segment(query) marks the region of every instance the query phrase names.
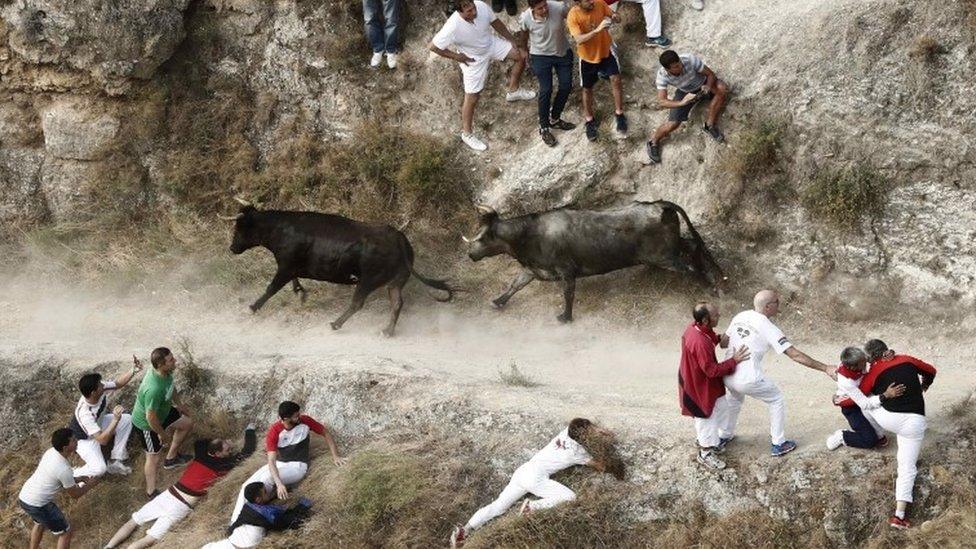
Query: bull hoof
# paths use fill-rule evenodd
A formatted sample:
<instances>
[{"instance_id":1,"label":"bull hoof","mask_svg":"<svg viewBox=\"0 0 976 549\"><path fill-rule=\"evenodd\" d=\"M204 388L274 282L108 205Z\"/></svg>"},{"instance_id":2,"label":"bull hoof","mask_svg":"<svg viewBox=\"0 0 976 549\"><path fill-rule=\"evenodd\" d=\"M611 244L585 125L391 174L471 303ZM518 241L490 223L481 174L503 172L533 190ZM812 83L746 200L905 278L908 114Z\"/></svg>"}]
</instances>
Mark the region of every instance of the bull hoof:
<instances>
[{"instance_id":1,"label":"bull hoof","mask_svg":"<svg viewBox=\"0 0 976 549\"><path fill-rule=\"evenodd\" d=\"M573 321L572 315L561 314L556 317L559 322L565 324L565 323L569 323Z\"/></svg>"},{"instance_id":2,"label":"bull hoof","mask_svg":"<svg viewBox=\"0 0 976 549\"><path fill-rule=\"evenodd\" d=\"M257 312L259 309L260 308L254 305L250 305L248 308L252 314Z\"/></svg>"},{"instance_id":3,"label":"bull hoof","mask_svg":"<svg viewBox=\"0 0 976 549\"><path fill-rule=\"evenodd\" d=\"M331 322L330 325L333 330L339 330L342 326L342 324L337 322Z\"/></svg>"},{"instance_id":4,"label":"bull hoof","mask_svg":"<svg viewBox=\"0 0 976 549\"><path fill-rule=\"evenodd\" d=\"M383 335L388 338L392 338L394 335L394 330L392 329L383 329L382 332Z\"/></svg>"},{"instance_id":5,"label":"bull hoof","mask_svg":"<svg viewBox=\"0 0 976 549\"><path fill-rule=\"evenodd\" d=\"M491 303L494 309L500 310L504 308L506 306L507 302L506 300L496 299L491 301Z\"/></svg>"}]
</instances>

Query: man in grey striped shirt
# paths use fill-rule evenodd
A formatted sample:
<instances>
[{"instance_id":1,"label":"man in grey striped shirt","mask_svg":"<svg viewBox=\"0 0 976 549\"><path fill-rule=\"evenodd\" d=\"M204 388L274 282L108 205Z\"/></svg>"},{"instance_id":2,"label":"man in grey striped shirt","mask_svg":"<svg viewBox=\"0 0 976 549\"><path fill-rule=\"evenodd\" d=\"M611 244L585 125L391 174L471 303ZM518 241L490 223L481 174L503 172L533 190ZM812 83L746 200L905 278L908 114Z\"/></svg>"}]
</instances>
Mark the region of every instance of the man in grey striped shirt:
<instances>
[{"instance_id":1,"label":"man in grey striped shirt","mask_svg":"<svg viewBox=\"0 0 976 549\"><path fill-rule=\"evenodd\" d=\"M658 102L661 107L669 109L668 119L657 128L647 144L647 150L651 163L661 163L660 144L661 140L680 127L681 123L687 121L692 108L700 102L708 102L708 114L702 130L718 142L724 142L724 136L716 125L719 116L725 104L728 91L727 85L695 54L678 54L672 50L667 50L660 57L661 68L657 71L656 82ZM668 87L676 87L673 99L668 98Z\"/></svg>"}]
</instances>

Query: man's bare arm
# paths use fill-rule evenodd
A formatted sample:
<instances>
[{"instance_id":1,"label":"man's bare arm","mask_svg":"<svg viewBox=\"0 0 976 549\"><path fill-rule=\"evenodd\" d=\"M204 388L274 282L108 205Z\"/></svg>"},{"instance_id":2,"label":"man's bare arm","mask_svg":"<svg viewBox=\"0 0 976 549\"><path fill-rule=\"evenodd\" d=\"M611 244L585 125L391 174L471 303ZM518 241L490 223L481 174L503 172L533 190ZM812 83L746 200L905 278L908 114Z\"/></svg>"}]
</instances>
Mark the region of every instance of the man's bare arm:
<instances>
[{"instance_id":1,"label":"man's bare arm","mask_svg":"<svg viewBox=\"0 0 976 549\"><path fill-rule=\"evenodd\" d=\"M677 108L685 105L695 99L696 95L694 94L688 94L681 101L672 100L668 97L667 90L661 90L659 89L657 93L658 104L662 108Z\"/></svg>"},{"instance_id":2,"label":"man's bare arm","mask_svg":"<svg viewBox=\"0 0 976 549\"><path fill-rule=\"evenodd\" d=\"M500 35L505 39L515 45L519 44L518 43L515 38L504 23L499 19L497 19L491 23L492 28Z\"/></svg>"},{"instance_id":3,"label":"man's bare arm","mask_svg":"<svg viewBox=\"0 0 976 549\"><path fill-rule=\"evenodd\" d=\"M820 371L835 379L836 379L835 368L816 360L799 350L795 346L791 346L784 353L792 360L797 363L812 369Z\"/></svg>"},{"instance_id":4,"label":"man's bare arm","mask_svg":"<svg viewBox=\"0 0 976 549\"><path fill-rule=\"evenodd\" d=\"M469 64L475 61L474 59L462 53L452 51L440 48L430 42L429 46L429 50L442 57L453 60L460 63Z\"/></svg>"}]
</instances>

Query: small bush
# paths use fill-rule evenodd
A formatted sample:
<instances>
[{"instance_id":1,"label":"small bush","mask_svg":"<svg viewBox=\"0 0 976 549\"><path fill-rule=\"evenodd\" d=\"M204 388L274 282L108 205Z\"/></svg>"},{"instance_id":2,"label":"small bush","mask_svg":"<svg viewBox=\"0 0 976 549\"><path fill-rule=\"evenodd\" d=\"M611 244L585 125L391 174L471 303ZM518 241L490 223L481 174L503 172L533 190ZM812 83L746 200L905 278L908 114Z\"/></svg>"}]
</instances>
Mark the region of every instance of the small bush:
<instances>
[{"instance_id":1,"label":"small bush","mask_svg":"<svg viewBox=\"0 0 976 549\"><path fill-rule=\"evenodd\" d=\"M934 39L927 35L923 35L916 38L909 51L908 56L915 60L930 64L935 62L939 54L944 53L944 48Z\"/></svg>"},{"instance_id":2,"label":"small bush","mask_svg":"<svg viewBox=\"0 0 976 549\"><path fill-rule=\"evenodd\" d=\"M889 182L887 178L872 168L862 165L837 170L829 169L820 171L802 192L802 203L813 216L848 229L856 228L865 215L874 218L880 216L885 205Z\"/></svg>"},{"instance_id":3,"label":"small bush","mask_svg":"<svg viewBox=\"0 0 976 549\"><path fill-rule=\"evenodd\" d=\"M342 483L338 489L338 498L343 504L339 514L343 520L343 530L354 536L376 536L398 514L417 501L429 483L420 458L409 454L387 453L376 451L365 451L354 456L342 471Z\"/></svg>"},{"instance_id":4,"label":"small bush","mask_svg":"<svg viewBox=\"0 0 976 549\"><path fill-rule=\"evenodd\" d=\"M540 384L522 372L518 367L515 361L510 362L508 371L499 370L499 378L504 385L518 387L530 388L539 386Z\"/></svg>"},{"instance_id":5,"label":"small bush","mask_svg":"<svg viewBox=\"0 0 976 549\"><path fill-rule=\"evenodd\" d=\"M756 125L740 133L739 137L728 151L723 160L724 169L734 177L742 181L765 175L778 168L782 151L782 143L786 128L786 124L782 121L777 119L763 119Z\"/></svg>"}]
</instances>

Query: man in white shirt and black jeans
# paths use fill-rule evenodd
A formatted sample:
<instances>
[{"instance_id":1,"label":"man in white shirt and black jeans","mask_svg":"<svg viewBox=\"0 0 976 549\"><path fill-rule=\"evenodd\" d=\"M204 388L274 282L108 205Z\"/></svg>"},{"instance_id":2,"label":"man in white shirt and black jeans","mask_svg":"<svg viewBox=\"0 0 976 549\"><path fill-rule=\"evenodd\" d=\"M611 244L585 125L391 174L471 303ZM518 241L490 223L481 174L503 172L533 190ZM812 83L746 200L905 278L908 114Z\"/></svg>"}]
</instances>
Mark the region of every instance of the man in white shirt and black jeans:
<instances>
[{"instance_id":1,"label":"man in white shirt and black jeans","mask_svg":"<svg viewBox=\"0 0 976 549\"><path fill-rule=\"evenodd\" d=\"M729 349L745 346L750 350L751 358L739 363L734 373L723 378L727 389L728 410L724 426L720 430L720 448L724 448L734 437L737 421L745 396L749 396L766 403L769 408L770 421L771 455L777 458L796 449L796 443L785 438L785 403L782 393L776 383L764 376L761 364L766 353L771 349L778 354L786 354L791 360L812 369L821 371L832 378L836 377L835 368L814 359L797 349L770 319L779 313L780 296L773 290L761 290L754 298L754 309L741 312L732 319L726 333L729 339Z\"/></svg>"},{"instance_id":2,"label":"man in white shirt and black jeans","mask_svg":"<svg viewBox=\"0 0 976 549\"><path fill-rule=\"evenodd\" d=\"M75 477L98 477L106 473L124 475L131 473L131 468L123 462L129 457L126 448L132 428L131 414L124 414L122 406L115 405L111 413L107 413L107 393L117 390L127 385L138 371L142 370L142 365L134 357L134 364L132 368L112 381L102 381L102 375L98 373L85 374L79 381L80 398L69 426L78 441L77 453L86 464L74 470ZM111 461L107 466L102 453L102 446L112 442Z\"/></svg>"},{"instance_id":3,"label":"man in white shirt and black jeans","mask_svg":"<svg viewBox=\"0 0 976 549\"><path fill-rule=\"evenodd\" d=\"M575 125L560 119L572 88L573 56L565 20L571 6L563 2L548 0L528 0L529 8L523 12L518 21L522 48L528 47L529 55L529 65L539 81L538 103L539 133L544 143L552 148L557 142L550 129L553 128L566 131L574 129ZM552 96L552 73L555 69L558 81L558 87L554 100Z\"/></svg>"},{"instance_id":4,"label":"man in white shirt and black jeans","mask_svg":"<svg viewBox=\"0 0 976 549\"><path fill-rule=\"evenodd\" d=\"M24 484L19 494L18 502L20 506L31 518L34 523L30 540L30 549L36 549L40 547L45 529L50 530L58 539L57 548L64 549L70 547L72 535L68 522L53 500L62 488L73 498L79 498L98 483L98 477L76 484L68 457L77 450L77 440L69 428L60 428L52 434L51 447L44 453L37 468Z\"/></svg>"},{"instance_id":5,"label":"man in white shirt and black jeans","mask_svg":"<svg viewBox=\"0 0 976 549\"><path fill-rule=\"evenodd\" d=\"M428 49L441 56L458 62L462 73L465 96L462 107L462 141L472 149L479 152L487 150L487 144L473 134L473 115L481 92L486 84L490 64L494 61L510 60L514 62L508 84L507 101L530 100L535 98L535 93L518 87L526 65L526 52L515 45L515 39L504 24L492 13L490 6L479 0L456 0L456 8L442 28L434 37ZM492 30L502 37L496 37ZM448 48L456 48L456 52Z\"/></svg>"}]
</instances>

